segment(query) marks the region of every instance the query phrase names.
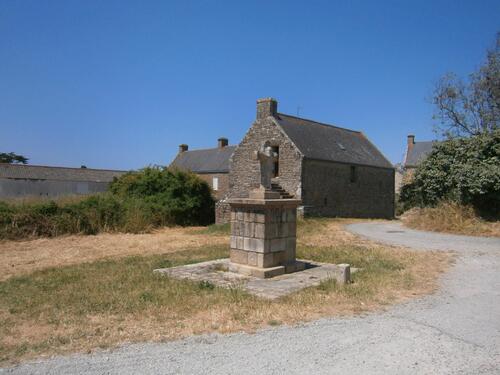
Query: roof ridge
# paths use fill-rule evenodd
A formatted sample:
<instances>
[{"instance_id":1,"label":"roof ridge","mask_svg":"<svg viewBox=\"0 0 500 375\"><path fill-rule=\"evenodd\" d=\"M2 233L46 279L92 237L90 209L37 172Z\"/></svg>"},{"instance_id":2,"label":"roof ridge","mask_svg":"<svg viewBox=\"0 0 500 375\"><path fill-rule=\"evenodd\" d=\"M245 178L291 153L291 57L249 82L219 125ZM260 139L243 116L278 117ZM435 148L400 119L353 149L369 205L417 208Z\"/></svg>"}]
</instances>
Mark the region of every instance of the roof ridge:
<instances>
[{"instance_id":1,"label":"roof ridge","mask_svg":"<svg viewBox=\"0 0 500 375\"><path fill-rule=\"evenodd\" d=\"M325 126L339 129L349 131L355 133L362 133L361 131L355 130L350 129L334 125L320 122L313 120L295 116L282 113L278 113L278 115L280 115L297 119L310 122L315 124Z\"/></svg>"},{"instance_id":2,"label":"roof ridge","mask_svg":"<svg viewBox=\"0 0 500 375\"><path fill-rule=\"evenodd\" d=\"M52 168L63 169L80 170L97 171L118 172L127 172L130 170L123 170L103 169L91 168L71 167L57 166L39 165L27 164L5 163L0 163L0 166L19 167L25 167L46 168Z\"/></svg>"},{"instance_id":3,"label":"roof ridge","mask_svg":"<svg viewBox=\"0 0 500 375\"><path fill-rule=\"evenodd\" d=\"M221 149L222 150L228 148L237 147L237 145L228 145L221 148L219 147L208 148L200 149L194 149L185 151L180 154L182 154L191 152L196 151L204 151L217 150Z\"/></svg>"}]
</instances>

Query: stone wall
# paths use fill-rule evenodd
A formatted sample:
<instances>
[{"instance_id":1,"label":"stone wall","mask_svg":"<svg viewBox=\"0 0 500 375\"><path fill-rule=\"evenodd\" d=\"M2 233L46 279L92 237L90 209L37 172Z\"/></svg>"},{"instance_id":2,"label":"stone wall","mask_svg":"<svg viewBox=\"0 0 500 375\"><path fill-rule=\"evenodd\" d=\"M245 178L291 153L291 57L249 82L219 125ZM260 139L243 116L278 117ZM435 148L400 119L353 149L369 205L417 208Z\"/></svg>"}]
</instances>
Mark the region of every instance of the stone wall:
<instances>
[{"instance_id":1,"label":"stone wall","mask_svg":"<svg viewBox=\"0 0 500 375\"><path fill-rule=\"evenodd\" d=\"M394 218L394 169L390 169L305 159L303 165L302 190L302 199L305 215L335 216L344 217L379 218Z\"/></svg>"},{"instance_id":2,"label":"stone wall","mask_svg":"<svg viewBox=\"0 0 500 375\"><path fill-rule=\"evenodd\" d=\"M414 176L416 171L416 167L405 167L403 172L402 185L405 185L410 183L413 182Z\"/></svg>"},{"instance_id":3,"label":"stone wall","mask_svg":"<svg viewBox=\"0 0 500 375\"><path fill-rule=\"evenodd\" d=\"M395 193L398 194L399 194L401 187L403 184L403 179L404 177L403 172L400 167L396 167L395 170Z\"/></svg>"},{"instance_id":4,"label":"stone wall","mask_svg":"<svg viewBox=\"0 0 500 375\"><path fill-rule=\"evenodd\" d=\"M248 197L249 191L259 187L260 181L260 168L259 161L255 159L254 152L259 149L265 141L269 140L273 146L279 146L279 175L276 180L284 189L298 199L300 199L301 189L301 178L302 156L293 144L274 121L272 116L256 121L249 130L233 154L230 162L229 185L229 198L243 198Z\"/></svg>"},{"instance_id":5,"label":"stone wall","mask_svg":"<svg viewBox=\"0 0 500 375\"><path fill-rule=\"evenodd\" d=\"M288 192L296 198L300 200L301 192L301 182L302 156L293 144L274 121L272 117L266 117L256 120L232 155L230 162L230 168L228 186L229 186L227 195L220 201L216 204L216 223L221 224L229 222L229 205L224 201L228 198L244 198L248 197L249 191L259 187L260 181L260 166L259 161L255 159L254 154L262 145L267 140L271 141L272 145L279 147L279 176L273 180L277 182Z\"/></svg>"},{"instance_id":6,"label":"stone wall","mask_svg":"<svg viewBox=\"0 0 500 375\"><path fill-rule=\"evenodd\" d=\"M230 205L228 204L226 199L222 199L224 200L219 200L215 205L215 223L218 224L224 224L229 222L230 220Z\"/></svg>"}]
</instances>

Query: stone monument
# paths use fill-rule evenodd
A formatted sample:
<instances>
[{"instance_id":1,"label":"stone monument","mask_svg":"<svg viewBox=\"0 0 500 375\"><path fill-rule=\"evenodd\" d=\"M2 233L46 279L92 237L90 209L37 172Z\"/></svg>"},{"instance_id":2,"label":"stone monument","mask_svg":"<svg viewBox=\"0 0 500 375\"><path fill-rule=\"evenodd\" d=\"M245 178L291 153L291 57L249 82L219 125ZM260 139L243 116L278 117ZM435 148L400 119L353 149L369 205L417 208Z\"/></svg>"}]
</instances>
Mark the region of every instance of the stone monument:
<instances>
[{"instance_id":1,"label":"stone monument","mask_svg":"<svg viewBox=\"0 0 500 375\"><path fill-rule=\"evenodd\" d=\"M277 155L270 144L267 140L253 156L260 162L260 187L251 191L248 198L233 198L228 201L231 208L230 266L231 271L261 278L268 278L304 269L305 264L296 260L296 224L297 208L301 201L297 199L282 199L280 193L271 189L271 180Z\"/></svg>"},{"instance_id":2,"label":"stone monument","mask_svg":"<svg viewBox=\"0 0 500 375\"><path fill-rule=\"evenodd\" d=\"M249 192L249 197L228 199L231 215L230 259L222 259L155 270L155 272L175 278L209 282L222 287L242 286L248 292L263 298L275 299L304 288L318 285L323 281L333 278L340 284L349 283L351 270L348 264L337 265L310 261L304 262L296 260L296 248L297 208L301 201L297 199L282 198L280 193L272 190L271 180L273 175L273 170L277 157L270 142L266 142L253 155L260 164L260 187Z\"/></svg>"}]
</instances>

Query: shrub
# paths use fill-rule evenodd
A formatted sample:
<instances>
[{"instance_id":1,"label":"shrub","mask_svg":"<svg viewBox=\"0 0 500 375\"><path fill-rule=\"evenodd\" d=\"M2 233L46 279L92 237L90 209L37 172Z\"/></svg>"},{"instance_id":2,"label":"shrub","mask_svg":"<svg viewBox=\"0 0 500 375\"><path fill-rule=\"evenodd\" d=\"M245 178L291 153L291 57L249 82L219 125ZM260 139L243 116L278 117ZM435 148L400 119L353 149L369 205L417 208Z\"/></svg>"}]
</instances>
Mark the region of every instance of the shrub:
<instances>
[{"instance_id":1,"label":"shrub","mask_svg":"<svg viewBox=\"0 0 500 375\"><path fill-rule=\"evenodd\" d=\"M434 206L443 201L449 201L464 205L471 205L483 216L493 218L499 218L500 207L500 129L489 133L466 138L452 139L436 144L433 150L417 169L412 183L403 186L400 195L400 199L403 204L404 208Z\"/></svg>"},{"instance_id":2,"label":"shrub","mask_svg":"<svg viewBox=\"0 0 500 375\"><path fill-rule=\"evenodd\" d=\"M149 208L153 218L157 225L173 223L180 225L207 225L214 221L214 203L209 185L193 173L173 169L154 167L148 167L139 172L130 172L113 181L110 187L111 193L124 198L134 198L143 200Z\"/></svg>"},{"instance_id":3,"label":"shrub","mask_svg":"<svg viewBox=\"0 0 500 375\"><path fill-rule=\"evenodd\" d=\"M128 173L117 179L110 185L110 192L91 196L68 203L59 203L55 201L43 201L39 203L23 204L8 204L0 201L0 238L14 239L41 236L54 236L69 233L95 234L104 231L110 232L117 231L137 233L147 231L155 227L170 225L205 225L214 222L214 203L209 186L194 174L165 168L154 167Z\"/></svg>"}]
</instances>

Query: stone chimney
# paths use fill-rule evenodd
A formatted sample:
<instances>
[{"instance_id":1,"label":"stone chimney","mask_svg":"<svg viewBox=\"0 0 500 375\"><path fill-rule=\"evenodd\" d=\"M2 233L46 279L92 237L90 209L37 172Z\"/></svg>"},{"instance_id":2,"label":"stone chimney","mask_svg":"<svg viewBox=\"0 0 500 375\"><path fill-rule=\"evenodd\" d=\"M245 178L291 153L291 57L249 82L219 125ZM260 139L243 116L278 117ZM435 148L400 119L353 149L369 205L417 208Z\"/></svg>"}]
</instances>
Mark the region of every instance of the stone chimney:
<instances>
[{"instance_id":1,"label":"stone chimney","mask_svg":"<svg viewBox=\"0 0 500 375\"><path fill-rule=\"evenodd\" d=\"M188 150L188 145L186 144L180 144L179 147L179 153L180 153L184 152Z\"/></svg>"},{"instance_id":2,"label":"stone chimney","mask_svg":"<svg viewBox=\"0 0 500 375\"><path fill-rule=\"evenodd\" d=\"M415 143L415 135L410 134L410 135L407 136L407 148L409 152L413 147Z\"/></svg>"},{"instance_id":3,"label":"stone chimney","mask_svg":"<svg viewBox=\"0 0 500 375\"><path fill-rule=\"evenodd\" d=\"M263 119L268 117L271 116L275 117L277 113L277 101L273 98L263 98L257 100L257 117L256 115L257 120Z\"/></svg>"},{"instance_id":4,"label":"stone chimney","mask_svg":"<svg viewBox=\"0 0 500 375\"><path fill-rule=\"evenodd\" d=\"M228 146L228 140L229 139L222 137L218 139L218 148L223 148L227 146Z\"/></svg>"}]
</instances>

